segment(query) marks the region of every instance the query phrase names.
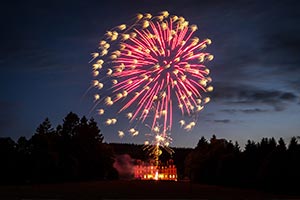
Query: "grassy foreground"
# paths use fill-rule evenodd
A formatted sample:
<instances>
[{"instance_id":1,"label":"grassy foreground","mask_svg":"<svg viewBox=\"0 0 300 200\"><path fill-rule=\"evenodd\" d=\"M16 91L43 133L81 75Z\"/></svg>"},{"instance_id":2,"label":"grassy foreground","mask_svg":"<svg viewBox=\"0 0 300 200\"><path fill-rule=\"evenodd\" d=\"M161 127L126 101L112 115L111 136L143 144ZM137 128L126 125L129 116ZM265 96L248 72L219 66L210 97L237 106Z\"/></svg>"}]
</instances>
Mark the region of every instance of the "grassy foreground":
<instances>
[{"instance_id":1,"label":"grassy foreground","mask_svg":"<svg viewBox=\"0 0 300 200\"><path fill-rule=\"evenodd\" d=\"M237 199L300 199L300 198L294 197L277 196L259 191L223 187L206 185L194 184L187 182L150 181L100 181L98 182L87 182L73 183L51 184L16 186L0 186L0 199L7 200L13 199L32 200L43 199L41 200L71 199L69 200L80 199L86 200L93 199L170 199L207 199L211 200L228 199L232 200Z\"/></svg>"}]
</instances>

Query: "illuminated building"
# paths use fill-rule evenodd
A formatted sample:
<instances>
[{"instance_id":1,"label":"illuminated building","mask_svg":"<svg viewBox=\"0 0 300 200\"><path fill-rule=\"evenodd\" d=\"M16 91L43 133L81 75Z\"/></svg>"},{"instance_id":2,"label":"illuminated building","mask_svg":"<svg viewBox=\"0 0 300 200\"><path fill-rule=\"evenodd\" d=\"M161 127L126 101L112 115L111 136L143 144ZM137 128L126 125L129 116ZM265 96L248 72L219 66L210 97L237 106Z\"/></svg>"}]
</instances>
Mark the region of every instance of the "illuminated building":
<instances>
[{"instance_id":1,"label":"illuminated building","mask_svg":"<svg viewBox=\"0 0 300 200\"><path fill-rule=\"evenodd\" d=\"M138 160L135 166L134 167L134 178L140 180L168 180L177 181L177 169L173 162L173 160L169 160L166 164L167 165L160 165L156 166L153 161L149 163Z\"/></svg>"}]
</instances>

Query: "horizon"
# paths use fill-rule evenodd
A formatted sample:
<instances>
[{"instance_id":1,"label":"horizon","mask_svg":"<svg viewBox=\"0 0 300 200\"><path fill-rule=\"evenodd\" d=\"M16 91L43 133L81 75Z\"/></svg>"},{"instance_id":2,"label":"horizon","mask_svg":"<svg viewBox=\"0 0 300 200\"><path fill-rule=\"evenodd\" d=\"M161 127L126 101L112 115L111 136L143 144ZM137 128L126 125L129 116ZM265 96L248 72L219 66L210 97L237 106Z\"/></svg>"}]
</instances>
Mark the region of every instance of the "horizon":
<instances>
[{"instance_id":1,"label":"horizon","mask_svg":"<svg viewBox=\"0 0 300 200\"><path fill-rule=\"evenodd\" d=\"M197 147L197 144L201 138L202 137L204 137L208 144L211 144L210 140L215 136L217 140L226 140L226 142L231 142L234 146L235 142L237 142L239 146L241 151L245 151L245 146L248 141L255 142L255 144L259 144L263 138L271 139L274 138L276 142L277 146L278 145L278 141L280 138L284 140L286 148L287 147L288 148L290 142L293 137L295 137L297 141L298 139L299 141L300 136L292 136L288 139L284 139L283 137L278 137L278 138L271 136L263 137L258 140L254 140L250 138L245 141L247 142L243 143L238 142L240 141L235 140L231 140L223 137L219 137L218 135L213 134L211 135L206 137L204 136L200 136L196 142L197 143L193 146L173 146L172 143L169 147L172 149L176 148L183 149L193 149ZM100 134L104 136L103 138L103 143L110 145L115 145L113 144L122 145L132 145L145 146L145 144L143 143L137 143L133 141L127 141L127 142L123 140L115 142L113 141L107 141L106 142L105 137L102 133L100 127L99 127L97 122L96 122L98 127L100 130ZM25 137L27 141L28 140L33 136L36 134L34 133L30 136L22 136L22 135L17 138L13 138L8 136L7 137L3 136L4 137L0 136L0 138L8 138L12 139L16 144L18 142L19 137ZM47 118L45 119L49 119L49 120L54 131L56 131L57 127L61 125L62 125L62 123L55 126L51 123L51 119ZM78 116L79 118L80 119L86 116ZM95 118L87 118L87 120L93 119ZM44 121L41 121L40 125ZM160 147L163 148L165 147Z\"/></svg>"}]
</instances>

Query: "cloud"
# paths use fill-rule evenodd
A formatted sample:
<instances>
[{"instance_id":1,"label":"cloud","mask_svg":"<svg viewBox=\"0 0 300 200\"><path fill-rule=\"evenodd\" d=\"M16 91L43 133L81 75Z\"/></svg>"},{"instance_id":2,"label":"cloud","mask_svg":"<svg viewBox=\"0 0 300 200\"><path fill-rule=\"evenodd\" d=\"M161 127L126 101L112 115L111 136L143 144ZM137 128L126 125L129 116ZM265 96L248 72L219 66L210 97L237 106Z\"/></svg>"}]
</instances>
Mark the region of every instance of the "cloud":
<instances>
[{"instance_id":1,"label":"cloud","mask_svg":"<svg viewBox=\"0 0 300 200\"><path fill-rule=\"evenodd\" d=\"M296 30L294 26L284 27L282 29L276 30L273 32L269 31L269 32L266 31L263 37L262 42L261 53L258 60L258 65L265 67L268 71L264 74L275 83L279 80L283 86L284 85L299 92L300 90L299 86L300 74L300 68L299 66L300 62L300 58L298 55L300 51L300 29ZM262 78L264 76L259 76Z\"/></svg>"},{"instance_id":2,"label":"cloud","mask_svg":"<svg viewBox=\"0 0 300 200\"><path fill-rule=\"evenodd\" d=\"M225 109L219 110L222 112L231 114L240 113L251 114L258 113L262 113L269 112L269 110L268 109L252 108L250 109Z\"/></svg>"},{"instance_id":3,"label":"cloud","mask_svg":"<svg viewBox=\"0 0 300 200\"><path fill-rule=\"evenodd\" d=\"M16 40L6 41L0 50L0 58L2 61L2 66L7 67L11 66L15 69L21 70L22 69L27 69L42 70L54 68L59 68L60 61L61 57L55 49L47 44L42 44L43 41L32 39L26 39L19 41L19 39L14 39Z\"/></svg>"},{"instance_id":4,"label":"cloud","mask_svg":"<svg viewBox=\"0 0 300 200\"><path fill-rule=\"evenodd\" d=\"M274 2L269 5L263 2L255 1L247 2L234 4L238 7L243 7L243 9L235 9L237 10L223 8L222 14L226 14L222 18L218 18L215 22L218 35L212 39L216 47L214 50L214 45L206 49L215 55L214 61L210 64L213 78L224 82L229 80L237 83L250 83L254 84L263 80L266 84L274 84L274 88L279 87L284 88L295 89L300 92L299 84L294 84L300 80L300 58L298 55L300 51L300 27L295 25L300 23L300 15L296 5L300 5L298 1L291 1L294 3L288 4L281 2ZM276 20L276 25L273 24ZM222 25L222 22L227 24Z\"/></svg>"},{"instance_id":5,"label":"cloud","mask_svg":"<svg viewBox=\"0 0 300 200\"><path fill-rule=\"evenodd\" d=\"M300 78L296 80L288 80L287 83L291 89L292 89L299 92L300 94Z\"/></svg>"},{"instance_id":6,"label":"cloud","mask_svg":"<svg viewBox=\"0 0 300 200\"><path fill-rule=\"evenodd\" d=\"M280 99L288 101L293 101L297 99L297 96L295 94L288 92L283 93L280 97Z\"/></svg>"},{"instance_id":7,"label":"cloud","mask_svg":"<svg viewBox=\"0 0 300 200\"><path fill-rule=\"evenodd\" d=\"M214 120L215 123L222 123L227 124L225 123L230 123L230 120L228 119L223 119L221 120Z\"/></svg>"},{"instance_id":8,"label":"cloud","mask_svg":"<svg viewBox=\"0 0 300 200\"><path fill-rule=\"evenodd\" d=\"M299 99L297 95L291 92L284 91L278 90L269 90L263 89L248 85L231 85L231 83L222 83L218 82L213 85L215 85L215 89L213 93L212 92L212 97L214 101L226 104L246 105L250 106L257 105L267 105L273 107L277 111L281 111L285 109L287 103L292 103ZM249 113L257 112L261 112L263 110L243 110L245 111L240 110L240 112Z\"/></svg>"},{"instance_id":9,"label":"cloud","mask_svg":"<svg viewBox=\"0 0 300 200\"><path fill-rule=\"evenodd\" d=\"M263 109L255 108L253 109L243 109L239 110L240 112L248 114L259 113L269 112L268 111L267 109Z\"/></svg>"},{"instance_id":10,"label":"cloud","mask_svg":"<svg viewBox=\"0 0 300 200\"><path fill-rule=\"evenodd\" d=\"M243 100L247 103L252 103L259 102L269 104L275 103L279 103L282 101L294 101L297 97L296 95L290 92L284 92L275 90L271 91L256 89L251 89L250 88L243 90L239 91L238 96L239 99Z\"/></svg>"}]
</instances>

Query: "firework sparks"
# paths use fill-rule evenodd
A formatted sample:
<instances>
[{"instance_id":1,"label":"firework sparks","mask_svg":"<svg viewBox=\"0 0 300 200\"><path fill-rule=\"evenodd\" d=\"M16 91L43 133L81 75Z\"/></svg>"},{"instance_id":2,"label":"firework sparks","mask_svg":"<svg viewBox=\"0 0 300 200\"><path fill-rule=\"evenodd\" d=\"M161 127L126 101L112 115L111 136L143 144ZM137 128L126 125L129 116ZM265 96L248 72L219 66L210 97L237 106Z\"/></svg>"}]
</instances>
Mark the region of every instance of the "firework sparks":
<instances>
[{"instance_id":1,"label":"firework sparks","mask_svg":"<svg viewBox=\"0 0 300 200\"><path fill-rule=\"evenodd\" d=\"M143 14L138 14L133 24L122 24L108 31L99 43L98 52L92 53L93 72L94 79L91 86L97 89L97 93L94 97L98 110L99 114L105 116L107 108L117 104L119 110L115 115L107 118L104 121L106 125L112 125L116 124L120 115L127 117L134 128L130 127L126 130L118 130L119 137L123 137L125 132L128 132L135 137L139 132L135 129L138 122L150 124L151 129L156 135L154 141L160 145L164 146L168 146L170 140L166 130L171 130L173 123L173 112L180 112L183 117L190 116L193 120L188 122L184 119L180 119L178 124L184 129L188 131L192 129L196 124L197 118L197 113L201 111L204 105L211 100L203 94L213 91L213 87L210 84L212 80L209 76L210 70L205 66L205 62L213 60L213 55L203 51L211 43L210 39L201 40L194 35L198 28L196 25L190 25L182 16L170 15L167 11L163 11L159 15L153 16L149 13ZM162 124L158 128L156 124Z\"/></svg>"},{"instance_id":2,"label":"firework sparks","mask_svg":"<svg viewBox=\"0 0 300 200\"><path fill-rule=\"evenodd\" d=\"M159 163L159 157L162 153L162 152L161 148L165 150L170 154L172 154L175 152L169 146L172 141L172 138L171 138L169 133L165 132L167 130L163 130L163 132L161 132L161 128L162 128L157 122L157 124L154 129L151 130L151 133L145 135L149 137L150 137L150 141L146 140L144 144L144 148L143 149L147 151L150 157L152 157L155 161L155 163L158 167Z\"/></svg>"},{"instance_id":3,"label":"firework sparks","mask_svg":"<svg viewBox=\"0 0 300 200\"><path fill-rule=\"evenodd\" d=\"M146 140L144 144L144 150L146 150L148 151L150 156L153 156L157 158L159 157L160 153L161 152L160 147L164 149L170 154L174 153L174 151L169 147L172 141L172 139L169 132L165 132L169 130L166 130L162 129L162 126L157 123L155 127L149 131L152 131L145 136L149 138L149 140ZM145 126L149 127L148 125Z\"/></svg>"}]
</instances>

